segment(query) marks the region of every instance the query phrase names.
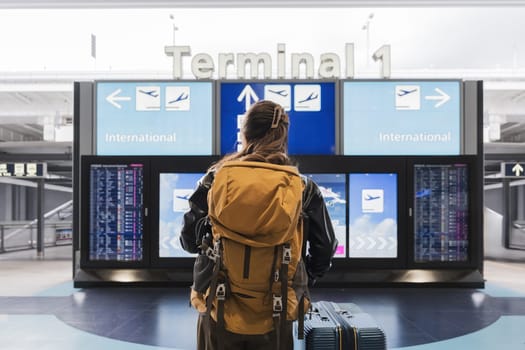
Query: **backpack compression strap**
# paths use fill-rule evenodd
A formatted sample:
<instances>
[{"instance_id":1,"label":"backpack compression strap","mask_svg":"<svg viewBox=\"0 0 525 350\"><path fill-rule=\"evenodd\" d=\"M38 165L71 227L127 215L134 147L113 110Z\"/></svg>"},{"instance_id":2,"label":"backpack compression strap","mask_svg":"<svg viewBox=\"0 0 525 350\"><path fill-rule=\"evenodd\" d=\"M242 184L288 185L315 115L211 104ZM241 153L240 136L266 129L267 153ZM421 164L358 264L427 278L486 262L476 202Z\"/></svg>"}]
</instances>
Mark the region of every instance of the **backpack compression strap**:
<instances>
[{"instance_id":1,"label":"backpack compression strap","mask_svg":"<svg viewBox=\"0 0 525 350\"><path fill-rule=\"evenodd\" d=\"M287 334L287 315L288 293L288 268L291 261L291 251L290 244L287 243L281 246L282 256L279 270L276 269L274 274L275 276L274 281L280 280L280 295L273 294L273 313L275 336L276 340L275 349L280 350L281 345L283 345L286 338L287 340L286 332Z\"/></svg>"},{"instance_id":2,"label":"backpack compression strap","mask_svg":"<svg viewBox=\"0 0 525 350\"><path fill-rule=\"evenodd\" d=\"M224 334L225 330L224 319L224 303L227 292L227 282L225 278L221 278L222 258L222 247L220 239L215 241L213 251L207 254L210 259L214 260L215 264L210 285L210 291L206 301L206 326L209 332L211 329L211 312L213 301L217 297L217 322L216 329L217 337L216 335L217 342L216 346L218 350L224 350Z\"/></svg>"}]
</instances>

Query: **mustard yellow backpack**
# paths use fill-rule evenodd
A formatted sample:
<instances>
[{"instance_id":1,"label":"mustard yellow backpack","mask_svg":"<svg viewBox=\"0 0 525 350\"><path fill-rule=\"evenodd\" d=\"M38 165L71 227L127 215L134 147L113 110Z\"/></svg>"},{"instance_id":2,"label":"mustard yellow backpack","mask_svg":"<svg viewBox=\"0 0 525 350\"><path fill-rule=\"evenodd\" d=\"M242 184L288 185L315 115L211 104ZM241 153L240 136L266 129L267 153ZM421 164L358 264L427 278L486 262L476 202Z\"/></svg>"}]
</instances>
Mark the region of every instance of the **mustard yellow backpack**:
<instances>
[{"instance_id":1,"label":"mustard yellow backpack","mask_svg":"<svg viewBox=\"0 0 525 350\"><path fill-rule=\"evenodd\" d=\"M302 260L303 236L301 212L304 183L295 167L248 161L231 161L225 163L216 173L211 187L208 193L208 215L212 230L213 241L207 249L206 257L215 261L210 286L206 293L207 311L220 327L238 334L264 334L273 330L284 329L283 320L292 320L301 319L308 302L304 297L307 292L307 274ZM198 307L198 303L192 296L192 304ZM204 305L196 308L203 312Z\"/></svg>"}]
</instances>

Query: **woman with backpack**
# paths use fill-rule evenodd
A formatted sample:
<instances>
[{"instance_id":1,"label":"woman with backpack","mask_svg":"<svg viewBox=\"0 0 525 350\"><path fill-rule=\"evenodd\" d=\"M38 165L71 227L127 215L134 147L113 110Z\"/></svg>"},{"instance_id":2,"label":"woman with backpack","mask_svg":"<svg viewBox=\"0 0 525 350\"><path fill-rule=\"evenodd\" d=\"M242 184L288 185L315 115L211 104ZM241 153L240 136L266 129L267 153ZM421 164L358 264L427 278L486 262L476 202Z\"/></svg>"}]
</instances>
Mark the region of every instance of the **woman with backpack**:
<instances>
[{"instance_id":1,"label":"woman with backpack","mask_svg":"<svg viewBox=\"0 0 525 350\"><path fill-rule=\"evenodd\" d=\"M308 288L330 268L337 242L324 200L318 187L312 180L300 175L287 153L289 118L281 106L271 101L263 100L254 104L246 113L241 131L243 142L241 150L224 157L210 168L189 200L191 209L185 214L181 237L182 248L191 253L198 253L194 269L194 282L191 293L191 303L200 313L197 332L198 349L214 350L219 349L293 349L292 321L304 318L304 311L309 305Z\"/></svg>"}]
</instances>

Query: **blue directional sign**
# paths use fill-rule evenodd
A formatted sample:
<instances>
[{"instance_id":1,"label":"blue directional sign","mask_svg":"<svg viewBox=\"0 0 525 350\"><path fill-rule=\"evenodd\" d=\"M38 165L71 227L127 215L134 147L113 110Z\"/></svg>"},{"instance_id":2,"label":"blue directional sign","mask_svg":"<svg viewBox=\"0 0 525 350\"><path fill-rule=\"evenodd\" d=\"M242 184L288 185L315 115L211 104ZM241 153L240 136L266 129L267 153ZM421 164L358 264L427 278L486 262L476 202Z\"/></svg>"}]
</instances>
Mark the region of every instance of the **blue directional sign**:
<instances>
[{"instance_id":1,"label":"blue directional sign","mask_svg":"<svg viewBox=\"0 0 525 350\"><path fill-rule=\"evenodd\" d=\"M348 155L457 155L461 153L461 142L462 98L460 81L360 81L356 80L343 82L343 154Z\"/></svg>"},{"instance_id":2,"label":"blue directional sign","mask_svg":"<svg viewBox=\"0 0 525 350\"><path fill-rule=\"evenodd\" d=\"M175 82L145 81L121 82L97 82L96 87L96 154L101 155L209 155L213 153L213 84L209 81L197 82L179 81Z\"/></svg>"},{"instance_id":3,"label":"blue directional sign","mask_svg":"<svg viewBox=\"0 0 525 350\"><path fill-rule=\"evenodd\" d=\"M501 166L503 176L508 177L525 177L525 162L508 162L506 163L502 163Z\"/></svg>"},{"instance_id":4,"label":"blue directional sign","mask_svg":"<svg viewBox=\"0 0 525 350\"><path fill-rule=\"evenodd\" d=\"M271 81L233 82L224 81L220 83L220 148L221 154L231 153L240 149L240 132L244 115L251 105L259 100L271 100L283 106L290 119L288 150L290 154L335 154L336 150L335 133L336 102L335 95L335 82L291 81Z\"/></svg>"}]
</instances>

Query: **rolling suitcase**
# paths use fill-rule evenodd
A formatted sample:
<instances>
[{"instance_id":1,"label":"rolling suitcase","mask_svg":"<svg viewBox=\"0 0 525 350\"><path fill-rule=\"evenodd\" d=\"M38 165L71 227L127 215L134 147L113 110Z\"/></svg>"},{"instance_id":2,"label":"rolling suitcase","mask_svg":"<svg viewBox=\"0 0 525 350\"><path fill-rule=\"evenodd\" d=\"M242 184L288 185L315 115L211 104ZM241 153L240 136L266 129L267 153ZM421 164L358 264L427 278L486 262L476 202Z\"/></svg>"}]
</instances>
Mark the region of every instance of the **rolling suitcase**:
<instances>
[{"instance_id":1,"label":"rolling suitcase","mask_svg":"<svg viewBox=\"0 0 525 350\"><path fill-rule=\"evenodd\" d=\"M304 324L304 339L301 339L297 321L294 324L294 350L349 350L353 349L358 350L382 350L386 349L386 338L383 331L369 314L363 312L356 304L348 303L336 303L324 301L320 301L312 304L312 311L306 314Z\"/></svg>"}]
</instances>

